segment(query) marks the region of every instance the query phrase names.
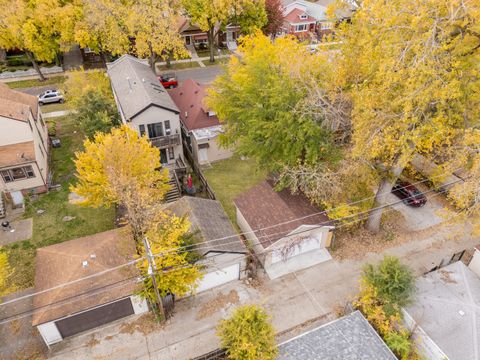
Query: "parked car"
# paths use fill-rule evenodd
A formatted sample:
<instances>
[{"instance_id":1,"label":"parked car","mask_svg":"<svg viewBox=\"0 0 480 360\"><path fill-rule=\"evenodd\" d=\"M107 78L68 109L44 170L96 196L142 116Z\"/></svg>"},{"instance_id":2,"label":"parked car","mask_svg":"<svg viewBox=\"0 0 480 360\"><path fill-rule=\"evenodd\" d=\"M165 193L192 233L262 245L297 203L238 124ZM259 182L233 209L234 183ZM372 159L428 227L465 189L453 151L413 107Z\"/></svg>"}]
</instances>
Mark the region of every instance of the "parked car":
<instances>
[{"instance_id":1,"label":"parked car","mask_svg":"<svg viewBox=\"0 0 480 360\"><path fill-rule=\"evenodd\" d=\"M409 206L416 207L421 207L425 205L427 201L426 196L412 184L406 181L398 180L392 189L392 193L401 199L402 199L404 204Z\"/></svg>"},{"instance_id":2,"label":"parked car","mask_svg":"<svg viewBox=\"0 0 480 360\"><path fill-rule=\"evenodd\" d=\"M46 91L39 95L38 96L38 101L39 105L41 105L51 103L62 103L65 101L63 95L57 90L46 90Z\"/></svg>"},{"instance_id":3,"label":"parked car","mask_svg":"<svg viewBox=\"0 0 480 360\"><path fill-rule=\"evenodd\" d=\"M160 74L162 75L158 76L158 79L163 86L165 87L163 88L170 88L168 89L174 88L178 86L178 82L174 73L169 73L165 74Z\"/></svg>"}]
</instances>

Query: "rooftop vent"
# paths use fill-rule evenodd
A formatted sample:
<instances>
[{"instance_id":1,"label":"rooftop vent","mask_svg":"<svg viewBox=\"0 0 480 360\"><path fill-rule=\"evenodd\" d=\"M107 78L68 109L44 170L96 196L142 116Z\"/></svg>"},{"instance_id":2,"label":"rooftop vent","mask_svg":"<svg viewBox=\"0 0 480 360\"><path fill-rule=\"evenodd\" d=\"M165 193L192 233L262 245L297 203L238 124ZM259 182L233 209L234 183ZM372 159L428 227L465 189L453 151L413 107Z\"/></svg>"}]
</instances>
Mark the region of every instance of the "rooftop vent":
<instances>
[{"instance_id":1,"label":"rooftop vent","mask_svg":"<svg viewBox=\"0 0 480 360\"><path fill-rule=\"evenodd\" d=\"M96 259L96 254L92 254L94 253L90 254L90 258L92 259Z\"/></svg>"},{"instance_id":2,"label":"rooftop vent","mask_svg":"<svg viewBox=\"0 0 480 360\"><path fill-rule=\"evenodd\" d=\"M83 261L82 264L83 268L89 267L88 266L88 261Z\"/></svg>"}]
</instances>

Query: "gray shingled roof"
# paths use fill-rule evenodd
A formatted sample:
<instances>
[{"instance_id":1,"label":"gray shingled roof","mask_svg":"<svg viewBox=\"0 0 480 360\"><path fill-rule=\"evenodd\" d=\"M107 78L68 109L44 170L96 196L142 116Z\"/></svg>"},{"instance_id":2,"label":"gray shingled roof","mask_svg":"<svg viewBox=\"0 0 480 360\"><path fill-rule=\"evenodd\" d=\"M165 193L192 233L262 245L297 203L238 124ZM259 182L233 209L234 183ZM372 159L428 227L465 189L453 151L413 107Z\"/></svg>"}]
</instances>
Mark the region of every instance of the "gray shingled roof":
<instances>
[{"instance_id":1,"label":"gray shingled roof","mask_svg":"<svg viewBox=\"0 0 480 360\"><path fill-rule=\"evenodd\" d=\"M138 59L130 55L124 55L109 65L107 71L114 91L117 99L117 103L126 119L132 119L141 112L151 106L157 106L174 112L179 114L179 110L150 67Z\"/></svg>"},{"instance_id":2,"label":"gray shingled roof","mask_svg":"<svg viewBox=\"0 0 480 360\"><path fill-rule=\"evenodd\" d=\"M417 289L413 303L405 310L451 360L478 360L480 356L480 278L461 262L459 261L418 278L416 282Z\"/></svg>"},{"instance_id":3,"label":"gray shingled roof","mask_svg":"<svg viewBox=\"0 0 480 360\"><path fill-rule=\"evenodd\" d=\"M198 230L202 237L203 241L209 241L209 244L203 243L198 244L197 250L203 255L213 252L246 253L246 248L236 232L222 206L219 201L195 197L184 196L180 199L167 205L166 208L178 216L183 216L187 215L192 225L192 230Z\"/></svg>"},{"instance_id":4,"label":"gray shingled roof","mask_svg":"<svg viewBox=\"0 0 480 360\"><path fill-rule=\"evenodd\" d=\"M316 359L327 360L396 360L395 356L359 311L355 312L308 332L279 345L279 353L278 360L312 360Z\"/></svg>"}]
</instances>

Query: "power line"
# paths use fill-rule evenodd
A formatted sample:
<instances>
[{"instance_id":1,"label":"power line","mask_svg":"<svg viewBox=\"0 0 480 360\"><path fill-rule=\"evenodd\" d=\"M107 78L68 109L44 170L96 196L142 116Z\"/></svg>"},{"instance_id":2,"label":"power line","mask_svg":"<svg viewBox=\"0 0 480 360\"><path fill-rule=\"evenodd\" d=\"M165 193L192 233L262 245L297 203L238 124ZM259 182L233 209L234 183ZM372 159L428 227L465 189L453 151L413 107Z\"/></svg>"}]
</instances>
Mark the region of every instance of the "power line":
<instances>
[{"instance_id":1,"label":"power line","mask_svg":"<svg viewBox=\"0 0 480 360\"><path fill-rule=\"evenodd\" d=\"M14 302L50 291L74 284L84 280L92 278L136 263L147 258L145 256L115 267L107 269L97 273L92 274L82 278L78 279L30 294L1 303L0 306L4 306ZM312 214L284 222L275 224L270 226L242 233L210 240L201 243L202 245L231 238L235 238L240 235L253 234L257 232L276 227L307 218L316 215L323 214L326 212L324 211ZM408 199L415 197L415 194L402 200L396 202L390 203L346 216L335 220L336 221L353 218L359 215L369 213L373 211L383 209L387 207L401 203ZM194 244L192 245L186 245L164 251L152 255L156 257L161 256L174 252L178 253L187 252L199 244ZM312 225L309 229L296 232L295 235L299 234L320 228L332 222L331 220L316 225ZM260 236L263 237L278 235L285 235L289 232L281 232L272 234ZM434 189L430 189L422 193L426 194L435 191ZM463 180L459 179L448 184L452 185ZM222 246L238 242L236 241L221 244ZM349 205L361 202L362 200L347 204ZM421 183L420 181L414 184ZM338 224L336 227L340 227ZM423 182L428 180L423 180Z\"/></svg>"},{"instance_id":2,"label":"power line","mask_svg":"<svg viewBox=\"0 0 480 360\"><path fill-rule=\"evenodd\" d=\"M111 286L115 287L120 286L124 282L136 278L142 280L142 276L134 276L129 278L121 280L111 284L98 287L98 288L87 291L81 294L62 299L56 302L46 305L6 318L0 320L0 324L1 324L31 315L39 309L44 308L49 308L50 306L57 307L66 301L73 299L78 296L84 296L82 295L92 296L100 292L107 291ZM243 254L237 257L228 260L228 262L220 264L223 266L234 265L240 260L267 254L275 251L279 249L272 249L268 250L265 250L258 254L250 253L252 254ZM170 268L167 270L161 270L165 274L183 268L190 268L198 265L196 264L187 264ZM347 223L338 225L336 228L347 226L365 219L369 216L363 218L355 219ZM206 263L213 258L224 255L222 252L204 259ZM460 215L458 212L447 219L448 220ZM436 193L429 198L441 195L441 193ZM311 229L300 231L303 232L311 231ZM396 210L392 208L384 212ZM293 234L296 235L301 232Z\"/></svg>"}]
</instances>

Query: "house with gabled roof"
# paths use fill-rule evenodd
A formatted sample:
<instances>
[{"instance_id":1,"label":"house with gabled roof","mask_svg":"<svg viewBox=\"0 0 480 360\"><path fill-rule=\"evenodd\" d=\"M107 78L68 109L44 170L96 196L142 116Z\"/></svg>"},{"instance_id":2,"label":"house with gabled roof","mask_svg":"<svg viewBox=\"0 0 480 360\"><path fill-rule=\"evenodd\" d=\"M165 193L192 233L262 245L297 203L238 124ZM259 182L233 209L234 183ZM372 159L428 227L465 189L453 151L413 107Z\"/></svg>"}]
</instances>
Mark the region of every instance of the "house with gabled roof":
<instances>
[{"instance_id":1,"label":"house with gabled roof","mask_svg":"<svg viewBox=\"0 0 480 360\"><path fill-rule=\"evenodd\" d=\"M185 142L186 151L190 152L195 162L201 165L211 163L228 158L232 156L232 150L221 147L218 142L218 136L223 133L223 127L215 113L205 105L206 85L201 85L192 79L188 79L177 88L168 90L168 91L177 107L180 111L179 116L182 129L182 136Z\"/></svg>"},{"instance_id":2,"label":"house with gabled roof","mask_svg":"<svg viewBox=\"0 0 480 360\"><path fill-rule=\"evenodd\" d=\"M173 168L177 165L181 167L184 166L184 156L182 146L181 132L178 108L146 62L130 55L124 55L107 66L107 72L110 79L114 96L121 118L122 122L138 132L141 136L145 136L150 140L151 144L160 150L161 163L169 168Z\"/></svg>"},{"instance_id":3,"label":"house with gabled roof","mask_svg":"<svg viewBox=\"0 0 480 360\"><path fill-rule=\"evenodd\" d=\"M48 190L49 176L48 160L49 156L49 146L48 131L40 110L37 97L13 90L4 84L0 84L0 191L11 195L16 192L31 193L40 193Z\"/></svg>"},{"instance_id":4,"label":"house with gabled roof","mask_svg":"<svg viewBox=\"0 0 480 360\"><path fill-rule=\"evenodd\" d=\"M237 223L245 237L249 240L254 250L263 264L268 276L272 279L331 260L331 256L328 251L332 241L334 227L325 212L315 206L301 193L294 194L288 189L276 191L272 180L266 180L243 193L234 199Z\"/></svg>"},{"instance_id":5,"label":"house with gabled roof","mask_svg":"<svg viewBox=\"0 0 480 360\"><path fill-rule=\"evenodd\" d=\"M283 34L291 34L301 38L306 38L310 36L323 36L331 33L334 26L335 21L328 19L327 12L327 7L322 4L301 0L282 0L284 19Z\"/></svg>"}]
</instances>

